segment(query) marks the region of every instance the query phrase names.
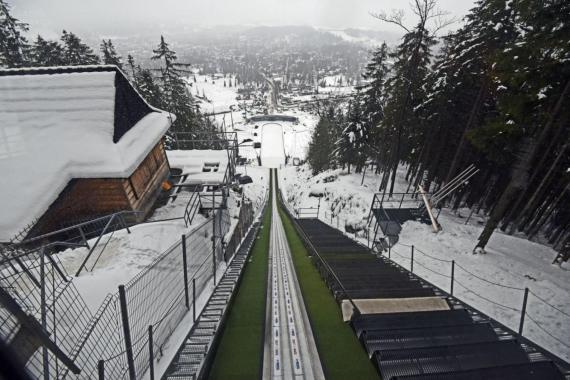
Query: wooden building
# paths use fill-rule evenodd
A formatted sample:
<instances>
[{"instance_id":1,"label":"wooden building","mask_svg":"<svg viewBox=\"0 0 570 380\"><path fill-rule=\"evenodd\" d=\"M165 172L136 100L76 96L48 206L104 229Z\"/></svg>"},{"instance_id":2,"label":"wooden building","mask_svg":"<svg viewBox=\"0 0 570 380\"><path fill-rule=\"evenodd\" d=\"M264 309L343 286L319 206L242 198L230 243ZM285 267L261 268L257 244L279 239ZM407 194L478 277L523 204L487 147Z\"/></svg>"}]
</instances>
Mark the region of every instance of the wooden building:
<instances>
[{"instance_id":1,"label":"wooden building","mask_svg":"<svg viewBox=\"0 0 570 380\"><path fill-rule=\"evenodd\" d=\"M124 210L139 210L136 219L141 220L147 216L161 191L161 186L169 174L170 168L163 144L164 136L175 116L149 106L131 85L122 72L115 66L80 66L73 67L0 70L0 177L3 183L0 192L0 229L0 242L17 241L97 217Z\"/></svg>"}]
</instances>

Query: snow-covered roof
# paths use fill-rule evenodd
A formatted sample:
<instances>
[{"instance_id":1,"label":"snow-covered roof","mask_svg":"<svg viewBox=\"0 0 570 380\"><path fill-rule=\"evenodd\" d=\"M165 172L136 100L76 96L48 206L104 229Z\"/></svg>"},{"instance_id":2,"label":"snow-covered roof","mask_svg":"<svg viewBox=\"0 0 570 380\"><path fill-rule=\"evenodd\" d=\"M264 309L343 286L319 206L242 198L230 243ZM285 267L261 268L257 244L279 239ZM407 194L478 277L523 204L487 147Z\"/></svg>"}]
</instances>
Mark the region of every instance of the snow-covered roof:
<instances>
[{"instance_id":1,"label":"snow-covered roof","mask_svg":"<svg viewBox=\"0 0 570 380\"><path fill-rule=\"evenodd\" d=\"M172 150L167 152L167 156L171 167L181 169L183 174L187 175L186 183L222 183L228 164L228 152L225 150ZM204 167L206 163L215 164L219 164L217 171L203 172Z\"/></svg>"},{"instance_id":2,"label":"snow-covered roof","mask_svg":"<svg viewBox=\"0 0 570 380\"><path fill-rule=\"evenodd\" d=\"M174 117L147 104L129 83L121 71L114 66L81 66L75 67L0 70L0 174L1 178L0 195L0 241L8 241L16 234L44 214L72 178L126 178L133 172L169 128Z\"/></svg>"}]
</instances>

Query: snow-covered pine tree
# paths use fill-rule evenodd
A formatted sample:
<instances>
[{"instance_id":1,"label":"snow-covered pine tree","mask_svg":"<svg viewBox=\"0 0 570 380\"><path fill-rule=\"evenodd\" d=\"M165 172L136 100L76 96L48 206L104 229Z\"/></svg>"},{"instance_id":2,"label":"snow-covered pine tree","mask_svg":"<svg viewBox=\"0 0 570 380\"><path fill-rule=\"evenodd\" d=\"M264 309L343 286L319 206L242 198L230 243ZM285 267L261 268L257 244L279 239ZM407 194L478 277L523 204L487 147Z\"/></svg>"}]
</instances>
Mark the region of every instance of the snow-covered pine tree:
<instances>
[{"instance_id":1,"label":"snow-covered pine tree","mask_svg":"<svg viewBox=\"0 0 570 380\"><path fill-rule=\"evenodd\" d=\"M63 56L63 47L56 41L47 40L38 35L36 39L30 48L30 59L33 66L59 66L64 65Z\"/></svg>"},{"instance_id":2,"label":"snow-covered pine tree","mask_svg":"<svg viewBox=\"0 0 570 380\"><path fill-rule=\"evenodd\" d=\"M164 107L163 98L162 94L161 89L154 77L151 71L147 69L143 69L138 65L135 79L136 77L136 85L138 90L148 103L155 107L160 108Z\"/></svg>"},{"instance_id":3,"label":"snow-covered pine tree","mask_svg":"<svg viewBox=\"0 0 570 380\"><path fill-rule=\"evenodd\" d=\"M134 57L130 54L128 54L127 59L127 63L129 70L128 74L130 77L130 78L134 80L136 72L136 67Z\"/></svg>"},{"instance_id":4,"label":"snow-covered pine tree","mask_svg":"<svg viewBox=\"0 0 570 380\"><path fill-rule=\"evenodd\" d=\"M368 82L359 89L362 91L363 113L368 122L376 126L384 117L384 100L386 95L384 86L388 76L389 68L387 64L388 52L387 44L383 43L378 49L373 52L370 62L368 63L362 76Z\"/></svg>"},{"instance_id":5,"label":"snow-covered pine tree","mask_svg":"<svg viewBox=\"0 0 570 380\"><path fill-rule=\"evenodd\" d=\"M517 31L512 45L507 49L500 50L495 58L495 83L506 90L499 93L497 104L498 112L472 139L488 154L510 157L511 171L509 180L496 203L483 231L478 239L476 250L484 249L492 233L503 219L503 229L514 220L512 231L516 229L524 230L531 238L550 219L554 225L568 225L570 215L552 221L560 207L570 204L570 177L567 170L570 159L567 152L570 133L567 127L570 121L570 47L567 42L570 31L570 22L567 16L570 11L570 4L566 1L558 0L546 3L528 1L508 2L505 8L511 11L511 19ZM499 146L491 144L498 135L503 139L503 152L498 153ZM551 162L559 162L564 155L561 165L551 165Z\"/></svg>"},{"instance_id":6,"label":"snow-covered pine tree","mask_svg":"<svg viewBox=\"0 0 570 380\"><path fill-rule=\"evenodd\" d=\"M153 50L154 55L151 59L162 62L159 71L159 81L161 86L162 100L162 104L165 109L176 115L176 120L170 132L195 132L201 129L202 124L197 105L188 89L186 80L182 76L191 72L188 70L189 64L178 63L176 53L169 46L162 35L161 40L157 48Z\"/></svg>"},{"instance_id":7,"label":"snow-covered pine tree","mask_svg":"<svg viewBox=\"0 0 570 380\"><path fill-rule=\"evenodd\" d=\"M336 144L336 149L335 154L340 164L348 166L348 171L350 174L350 166L354 164L356 172L360 172L362 169L366 160L369 149L370 134L363 117L361 101L361 94L359 93L350 101L346 119L346 125L341 135Z\"/></svg>"},{"instance_id":8,"label":"snow-covered pine tree","mask_svg":"<svg viewBox=\"0 0 570 380\"><path fill-rule=\"evenodd\" d=\"M425 90L423 85L429 72L431 57L431 47L435 44L435 40L428 30L420 23L416 28L405 34L402 42L390 56L394 61L393 74L386 84L386 90L390 95L387 100L385 108L385 117L383 125L383 137L394 147L391 149L393 153L389 160L389 166L391 170L391 182L389 193L393 193L397 168L401 160L407 160L410 154L415 148L412 142L421 139L422 132L415 110L425 97Z\"/></svg>"},{"instance_id":9,"label":"snow-covered pine tree","mask_svg":"<svg viewBox=\"0 0 570 380\"><path fill-rule=\"evenodd\" d=\"M102 60L104 64L115 65L121 69L122 69L122 57L118 55L113 44L111 39L107 40L103 39L100 46L100 50L102 54Z\"/></svg>"},{"instance_id":10,"label":"snow-covered pine tree","mask_svg":"<svg viewBox=\"0 0 570 380\"><path fill-rule=\"evenodd\" d=\"M386 94L385 91L385 85L389 72L389 68L387 64L388 52L387 44L383 43L373 54L371 60L367 65L363 76L367 83L359 89L362 91L363 115L363 119L366 125L370 135L369 145L372 151L369 153L376 157L376 161L381 161L380 154L385 151L379 147L383 139L382 131L379 127L384 118L384 110Z\"/></svg>"},{"instance_id":11,"label":"snow-covered pine tree","mask_svg":"<svg viewBox=\"0 0 570 380\"><path fill-rule=\"evenodd\" d=\"M10 7L5 0L0 0L0 67L20 67L24 66L28 63L27 54L28 42L24 35L29 29L28 24L21 22L10 14Z\"/></svg>"},{"instance_id":12,"label":"snow-covered pine tree","mask_svg":"<svg viewBox=\"0 0 570 380\"><path fill-rule=\"evenodd\" d=\"M331 152L334 152L336 139L335 111L333 107L329 107L325 115L321 116L318 123L313 132L311 140L309 144L307 155L307 160L312 170L315 175L332 167L332 161Z\"/></svg>"},{"instance_id":13,"label":"snow-covered pine tree","mask_svg":"<svg viewBox=\"0 0 570 380\"><path fill-rule=\"evenodd\" d=\"M99 57L95 55L92 49L81 41L79 37L73 33L63 30L61 38L63 46L63 63L68 66L81 65L92 65L100 63Z\"/></svg>"}]
</instances>

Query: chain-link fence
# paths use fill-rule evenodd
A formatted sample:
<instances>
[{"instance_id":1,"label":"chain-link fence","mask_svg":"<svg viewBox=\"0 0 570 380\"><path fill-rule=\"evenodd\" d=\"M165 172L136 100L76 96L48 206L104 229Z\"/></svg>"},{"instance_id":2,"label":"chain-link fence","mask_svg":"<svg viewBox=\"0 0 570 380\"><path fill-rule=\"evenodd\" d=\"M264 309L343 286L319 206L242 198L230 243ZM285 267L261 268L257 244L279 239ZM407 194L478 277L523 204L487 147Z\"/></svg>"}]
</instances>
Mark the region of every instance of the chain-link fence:
<instances>
[{"instance_id":1,"label":"chain-link fence","mask_svg":"<svg viewBox=\"0 0 570 380\"><path fill-rule=\"evenodd\" d=\"M4 255L0 263L0 286L3 290L0 305L0 337L15 351L18 358L33 376L59 378L66 372L66 368L52 351L44 348L50 344L58 347L62 356L72 357L92 319L92 314L57 257L50 254L47 249L42 248L36 251L28 252L24 255L8 257ZM42 336L38 336L34 329L41 329Z\"/></svg>"},{"instance_id":2,"label":"chain-link fence","mask_svg":"<svg viewBox=\"0 0 570 380\"><path fill-rule=\"evenodd\" d=\"M216 270L233 256L254 219L252 203L243 202L238 220L232 224L228 209L217 210L209 219L186 234L135 277L119 289L118 293L107 296L95 315L90 311L57 257L46 254L29 255L24 258L11 258L0 263L0 286L2 290L0 308L0 337L12 347L20 347L17 355L31 375L38 378L77 378L84 379L105 378L109 379L142 378L154 359L161 356L165 343L185 315L194 308L196 298L216 282ZM26 331L39 330L40 338Z\"/></svg>"}]
</instances>

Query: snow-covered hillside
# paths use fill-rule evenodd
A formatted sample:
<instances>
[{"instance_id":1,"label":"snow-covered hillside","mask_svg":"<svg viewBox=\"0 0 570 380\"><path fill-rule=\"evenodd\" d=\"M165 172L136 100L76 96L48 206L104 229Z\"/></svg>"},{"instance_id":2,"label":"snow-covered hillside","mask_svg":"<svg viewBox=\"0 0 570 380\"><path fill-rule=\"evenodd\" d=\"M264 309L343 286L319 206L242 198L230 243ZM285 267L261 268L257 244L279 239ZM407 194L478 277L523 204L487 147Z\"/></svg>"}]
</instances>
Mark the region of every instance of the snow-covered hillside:
<instances>
[{"instance_id":1,"label":"snow-covered hillside","mask_svg":"<svg viewBox=\"0 0 570 380\"><path fill-rule=\"evenodd\" d=\"M524 330L523 334L566 360L570 358L570 268L550 264L557 253L549 247L518 237L495 232L488 246L486 255L475 255L471 253L484 224L483 216L472 217L466 226L466 220L470 210L460 210L457 214L444 209L438 219L444 229L435 235L430 226L412 220L404 224L399 243L391 251L392 259L406 268L410 269L411 245L415 245L414 272L446 291L450 289L451 260L455 261L455 278L454 295L493 317L514 330L518 330L525 286L530 289ZM292 208L317 207L319 202L318 196L322 195L319 216L322 220L367 244L364 232L373 195L380 182L380 178L373 174L366 174L363 181L362 174L347 174L340 169L323 172L313 177L309 167L305 165L300 167L287 167L280 170L280 186ZM407 187L402 171L398 177L395 191L406 191Z\"/></svg>"}]
</instances>

